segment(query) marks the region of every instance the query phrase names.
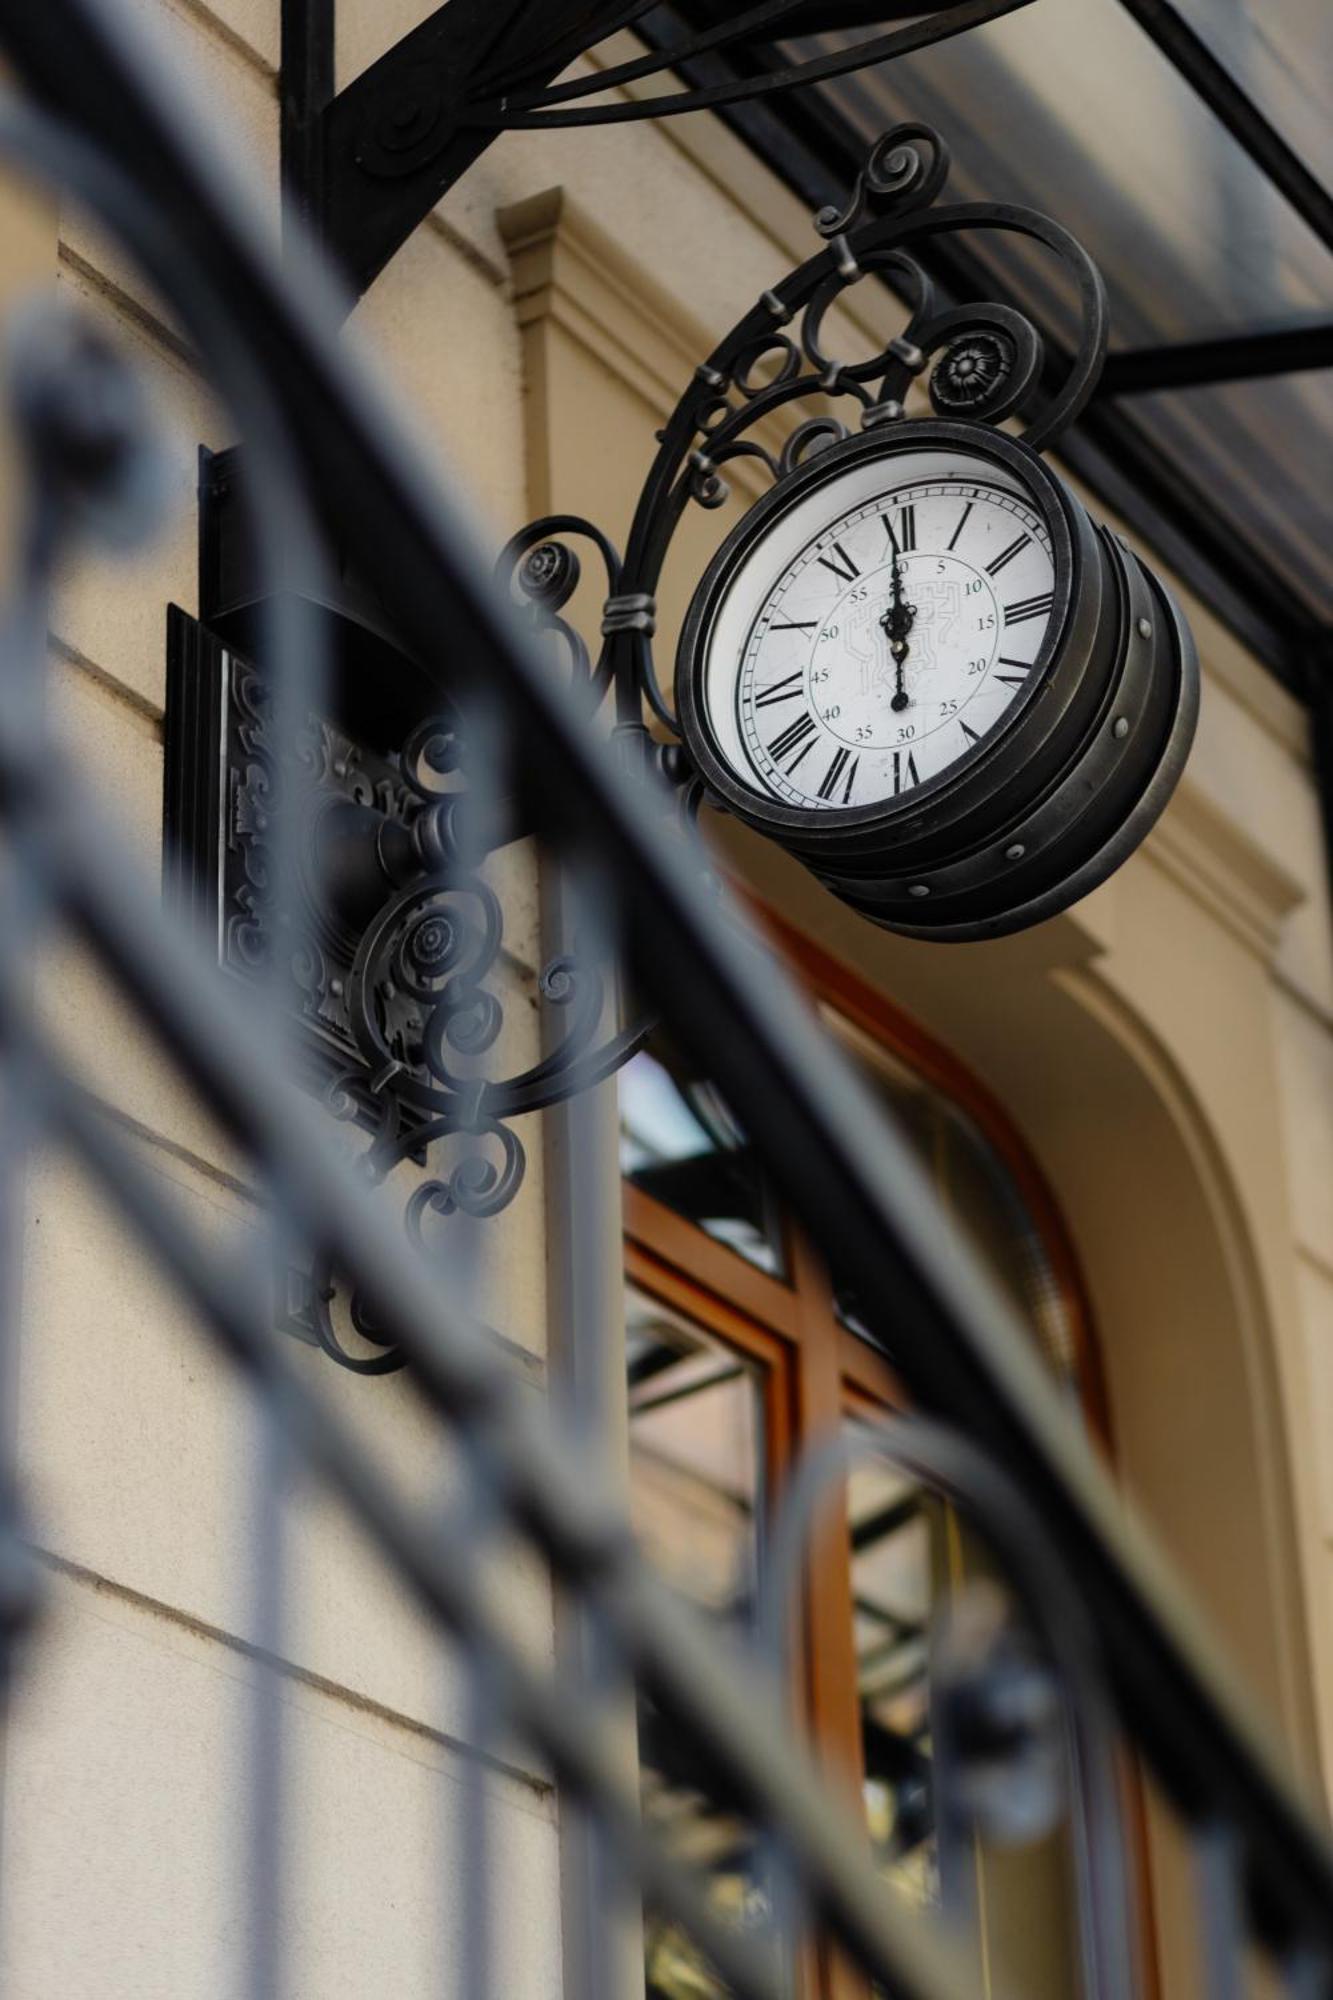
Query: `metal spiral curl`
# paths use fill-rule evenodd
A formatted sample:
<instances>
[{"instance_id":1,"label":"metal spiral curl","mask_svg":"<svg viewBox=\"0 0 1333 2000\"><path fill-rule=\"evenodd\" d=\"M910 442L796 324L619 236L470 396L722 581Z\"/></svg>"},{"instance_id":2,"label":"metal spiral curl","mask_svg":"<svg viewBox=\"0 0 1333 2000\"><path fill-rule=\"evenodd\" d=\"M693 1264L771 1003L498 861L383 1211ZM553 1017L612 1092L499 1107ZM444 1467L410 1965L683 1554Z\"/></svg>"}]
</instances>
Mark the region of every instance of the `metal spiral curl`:
<instances>
[{"instance_id":1,"label":"metal spiral curl","mask_svg":"<svg viewBox=\"0 0 1333 2000\"><path fill-rule=\"evenodd\" d=\"M929 206L942 187L950 169L950 151L939 133L925 124L908 123L894 127L877 140L857 178L852 196L844 211L828 205L817 213L813 222L820 235L836 239L869 218Z\"/></svg>"},{"instance_id":2,"label":"metal spiral curl","mask_svg":"<svg viewBox=\"0 0 1333 2000\"><path fill-rule=\"evenodd\" d=\"M934 128L910 121L891 128L871 148L846 208L821 210L814 224L828 246L760 297L697 371L659 436L659 449L640 496L616 588L652 600L678 526L688 510L720 508L730 496L726 468L737 461L755 460L774 483L853 430L903 422L912 385L923 380L935 413L994 426L1030 408L1043 377L1047 351L1040 330L1026 315L996 301L939 309L918 253L935 237L977 231L1015 235L1037 243L1060 260L1078 287L1081 333L1061 386L1019 435L1032 449L1045 449L1078 416L1094 389L1105 355L1108 313L1100 274L1085 250L1062 226L1031 208L981 202L936 206L949 172L949 150ZM907 303L901 331L866 359L840 356L825 331L833 308L866 277L889 284ZM674 730L674 718L661 693L647 638L638 641L633 675L657 717ZM819 413L795 425L780 450L755 435L764 420L803 402L818 401ZM827 410L829 401L846 403L849 415Z\"/></svg>"},{"instance_id":3,"label":"metal spiral curl","mask_svg":"<svg viewBox=\"0 0 1333 2000\"><path fill-rule=\"evenodd\" d=\"M594 664L581 634L562 614L581 581L582 567L577 554L562 538L571 537L591 542L601 559L605 574L607 599L613 599L621 590L621 559L612 542L592 523L578 516L556 514L531 522L508 541L496 562L495 575L502 588L539 634L556 642L572 688L595 711L610 687L613 668L613 638L608 634Z\"/></svg>"},{"instance_id":4,"label":"metal spiral curl","mask_svg":"<svg viewBox=\"0 0 1333 2000\"><path fill-rule=\"evenodd\" d=\"M412 730L398 754L398 762L403 783L424 803L436 803L446 788L422 776L423 770L434 780L453 778L462 768L464 746L460 720L455 716L433 715L424 719Z\"/></svg>"}]
</instances>

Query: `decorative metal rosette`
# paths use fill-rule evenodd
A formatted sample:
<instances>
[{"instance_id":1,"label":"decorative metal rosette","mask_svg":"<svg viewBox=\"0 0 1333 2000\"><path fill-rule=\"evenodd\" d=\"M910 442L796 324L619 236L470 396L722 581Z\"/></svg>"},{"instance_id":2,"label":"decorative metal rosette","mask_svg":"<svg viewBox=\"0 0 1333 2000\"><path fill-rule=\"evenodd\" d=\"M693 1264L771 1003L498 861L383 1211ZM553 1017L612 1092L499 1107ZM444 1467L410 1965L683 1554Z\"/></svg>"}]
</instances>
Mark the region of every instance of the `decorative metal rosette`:
<instances>
[{"instance_id":1,"label":"decorative metal rosette","mask_svg":"<svg viewBox=\"0 0 1333 2000\"><path fill-rule=\"evenodd\" d=\"M634 516L623 562L594 524L568 515L537 522L511 541L501 558L500 575L536 623L555 631L568 652L573 680L597 703L613 684L623 691L622 714L635 714L642 700L665 729L675 732L675 716L661 689L652 653L658 583L676 530L691 507L718 508L728 500L727 465L750 460L775 484L852 431L901 422L915 384L922 382L935 413L996 426L1015 416L1028 419L1019 436L1038 451L1053 443L1084 407L1101 372L1107 341L1107 308L1100 273L1078 241L1056 221L1030 208L982 202L938 204L949 173L949 149L934 128L913 121L891 128L872 147L846 207L820 211L814 225L828 245L760 298L699 368L664 428ZM1080 333L1061 382L1050 384L1043 334L1028 316L996 300L941 307L927 267L933 240L976 232L1024 239L1045 249L1073 279L1080 306ZM869 356L841 354L831 331L836 308L866 279L874 281L877 310L889 291L905 301L902 328ZM579 581L579 562L564 538L589 539L604 558L607 585L602 648L594 666L562 613ZM776 446L763 435L764 421L806 402L819 405Z\"/></svg>"}]
</instances>

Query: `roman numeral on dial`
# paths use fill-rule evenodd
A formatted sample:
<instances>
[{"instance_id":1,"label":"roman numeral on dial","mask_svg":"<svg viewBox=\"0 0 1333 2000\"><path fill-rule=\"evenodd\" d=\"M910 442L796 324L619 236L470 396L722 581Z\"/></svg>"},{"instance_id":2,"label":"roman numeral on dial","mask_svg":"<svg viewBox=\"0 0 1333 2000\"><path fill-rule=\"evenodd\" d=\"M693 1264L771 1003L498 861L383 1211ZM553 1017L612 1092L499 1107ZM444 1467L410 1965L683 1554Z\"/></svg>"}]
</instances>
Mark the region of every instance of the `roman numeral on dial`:
<instances>
[{"instance_id":1,"label":"roman numeral on dial","mask_svg":"<svg viewBox=\"0 0 1333 2000\"><path fill-rule=\"evenodd\" d=\"M848 803L859 765L859 758L852 760L850 751L844 746L837 750L819 787L818 796L824 800L831 800L850 761L850 769L847 774L842 804Z\"/></svg>"},{"instance_id":2,"label":"roman numeral on dial","mask_svg":"<svg viewBox=\"0 0 1333 2000\"><path fill-rule=\"evenodd\" d=\"M773 621L768 628L769 631L808 631L816 629L817 621L805 622Z\"/></svg>"},{"instance_id":3,"label":"roman numeral on dial","mask_svg":"<svg viewBox=\"0 0 1333 2000\"><path fill-rule=\"evenodd\" d=\"M833 554L820 554L817 560L843 582L850 583L858 577L860 572L842 545L836 541L832 544Z\"/></svg>"},{"instance_id":4,"label":"roman numeral on dial","mask_svg":"<svg viewBox=\"0 0 1333 2000\"><path fill-rule=\"evenodd\" d=\"M1031 542L1032 537L1025 532L1019 535L986 566L986 573L994 577Z\"/></svg>"},{"instance_id":5,"label":"roman numeral on dial","mask_svg":"<svg viewBox=\"0 0 1333 2000\"><path fill-rule=\"evenodd\" d=\"M912 753L908 752L904 760L903 753L895 750L893 754L893 780L895 796L906 787L914 786L920 783L919 773Z\"/></svg>"},{"instance_id":6,"label":"roman numeral on dial","mask_svg":"<svg viewBox=\"0 0 1333 2000\"><path fill-rule=\"evenodd\" d=\"M798 752L790 764L784 766L789 775L796 768L811 748L816 732L815 722L808 713L791 723L768 747L768 753L775 763L780 765L794 751Z\"/></svg>"},{"instance_id":7,"label":"roman numeral on dial","mask_svg":"<svg viewBox=\"0 0 1333 2000\"><path fill-rule=\"evenodd\" d=\"M1018 670L1012 673L995 674L995 679L1010 686L1019 687L1024 685L1024 676L1030 672L1031 664L1007 658L1003 656L998 656L998 664Z\"/></svg>"},{"instance_id":8,"label":"roman numeral on dial","mask_svg":"<svg viewBox=\"0 0 1333 2000\"><path fill-rule=\"evenodd\" d=\"M916 548L915 506L909 503L900 508L896 531L890 515L886 513L882 518L891 543L896 554L913 553Z\"/></svg>"},{"instance_id":9,"label":"roman numeral on dial","mask_svg":"<svg viewBox=\"0 0 1333 2000\"><path fill-rule=\"evenodd\" d=\"M798 670L783 679L766 687L754 697L754 705L756 709L801 697L803 678L803 670Z\"/></svg>"},{"instance_id":10,"label":"roman numeral on dial","mask_svg":"<svg viewBox=\"0 0 1333 2000\"><path fill-rule=\"evenodd\" d=\"M968 501L965 505L951 538L947 546L949 552L954 549L965 526L974 504L972 501Z\"/></svg>"},{"instance_id":11,"label":"roman numeral on dial","mask_svg":"<svg viewBox=\"0 0 1333 2000\"><path fill-rule=\"evenodd\" d=\"M1048 615L1053 606L1053 591L1014 602L1004 607L1004 622L1007 627Z\"/></svg>"},{"instance_id":12,"label":"roman numeral on dial","mask_svg":"<svg viewBox=\"0 0 1333 2000\"><path fill-rule=\"evenodd\" d=\"M970 742L974 743L980 741L980 733L971 728L962 718L959 718L959 725L963 732Z\"/></svg>"}]
</instances>

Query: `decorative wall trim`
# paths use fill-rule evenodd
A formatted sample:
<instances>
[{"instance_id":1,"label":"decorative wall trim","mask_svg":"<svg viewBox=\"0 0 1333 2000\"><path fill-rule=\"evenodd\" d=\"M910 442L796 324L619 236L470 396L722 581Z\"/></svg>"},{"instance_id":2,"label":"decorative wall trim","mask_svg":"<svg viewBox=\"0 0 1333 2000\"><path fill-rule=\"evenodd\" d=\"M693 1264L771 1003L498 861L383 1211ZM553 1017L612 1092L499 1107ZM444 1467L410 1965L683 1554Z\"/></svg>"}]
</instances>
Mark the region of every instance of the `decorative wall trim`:
<instances>
[{"instance_id":1,"label":"decorative wall trim","mask_svg":"<svg viewBox=\"0 0 1333 2000\"><path fill-rule=\"evenodd\" d=\"M522 330L550 317L603 364L665 416L678 400L680 383L715 344L706 327L559 186L542 191L500 212L497 221L511 258L515 311Z\"/></svg>"},{"instance_id":2,"label":"decorative wall trim","mask_svg":"<svg viewBox=\"0 0 1333 2000\"><path fill-rule=\"evenodd\" d=\"M1222 811L1201 788L1185 779L1171 805L1143 847L1146 855L1268 966L1274 961L1286 920L1307 898L1307 887L1269 856L1237 822Z\"/></svg>"},{"instance_id":3,"label":"decorative wall trim","mask_svg":"<svg viewBox=\"0 0 1333 2000\"><path fill-rule=\"evenodd\" d=\"M717 335L653 275L649 267L598 224L563 188L555 185L498 212L497 225L511 258L514 310L523 336L551 323L584 348L601 367L639 396L654 414L664 420L676 406L682 385L715 348ZM883 312L841 309L841 315L876 346L883 343L895 312L887 293L878 292ZM737 459L727 466L727 481L749 500L760 497L770 484L764 473ZM754 437L775 453L781 449L786 427L776 417L755 427ZM775 249L774 275L782 268L783 254ZM819 247L812 229L809 250Z\"/></svg>"}]
</instances>

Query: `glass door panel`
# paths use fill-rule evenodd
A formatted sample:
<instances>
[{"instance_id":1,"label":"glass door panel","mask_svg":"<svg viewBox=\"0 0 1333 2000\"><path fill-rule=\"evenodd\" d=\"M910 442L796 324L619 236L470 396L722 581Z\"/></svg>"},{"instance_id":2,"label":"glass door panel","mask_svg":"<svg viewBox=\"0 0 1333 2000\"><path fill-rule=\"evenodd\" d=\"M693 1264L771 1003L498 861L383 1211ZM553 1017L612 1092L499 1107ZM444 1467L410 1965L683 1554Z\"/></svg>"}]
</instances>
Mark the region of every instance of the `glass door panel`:
<instances>
[{"instance_id":1,"label":"glass door panel","mask_svg":"<svg viewBox=\"0 0 1333 2000\"><path fill-rule=\"evenodd\" d=\"M748 1622L754 1601L759 1559L759 1525L764 1504L764 1370L634 1287L626 1299L631 1514L638 1537L665 1577L705 1614L740 1628ZM641 1781L644 1815L662 1829L681 1858L706 1871L711 1900L733 1920L751 1910L756 1894L754 1828L710 1804L699 1787L691 1753L661 1714L645 1699L638 1710ZM725 1991L680 1929L645 1913L646 1981L648 2000L720 2000Z\"/></svg>"},{"instance_id":2,"label":"glass door panel","mask_svg":"<svg viewBox=\"0 0 1333 2000\"><path fill-rule=\"evenodd\" d=\"M936 1857L930 1811L930 1750L927 1669L929 1616L947 1580L944 1514L940 1503L886 1463L856 1466L848 1482L848 1519L852 1564L853 1616L863 1759L865 1812L877 1866L896 1889L918 1905L934 1901L937 1889Z\"/></svg>"}]
</instances>

